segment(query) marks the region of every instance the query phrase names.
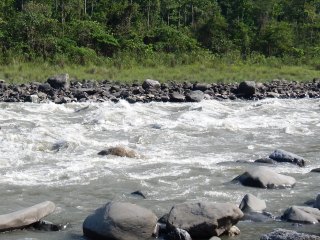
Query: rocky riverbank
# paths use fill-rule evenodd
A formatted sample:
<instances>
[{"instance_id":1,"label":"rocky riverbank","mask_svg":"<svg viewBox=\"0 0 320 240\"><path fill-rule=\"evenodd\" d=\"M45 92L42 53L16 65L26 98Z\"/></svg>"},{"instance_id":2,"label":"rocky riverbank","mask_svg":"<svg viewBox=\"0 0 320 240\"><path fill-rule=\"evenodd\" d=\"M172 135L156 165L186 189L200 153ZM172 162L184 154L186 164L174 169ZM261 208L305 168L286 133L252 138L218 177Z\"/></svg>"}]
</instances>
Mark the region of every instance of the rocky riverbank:
<instances>
[{"instance_id":1,"label":"rocky riverbank","mask_svg":"<svg viewBox=\"0 0 320 240\"><path fill-rule=\"evenodd\" d=\"M201 83L193 83L187 82L181 83L175 82L161 83L155 80L146 80L142 83L135 83L129 84L113 82L107 80L99 82L91 80L75 81L77 80L70 80L68 74L64 74L51 77L44 83L39 83L35 82L27 84L8 84L5 80L0 80L0 102L32 102L36 103L49 102L53 102L59 104L73 102L97 102L112 101L116 102L122 99L126 99L129 103L158 101L167 102L199 102L204 99L229 100L243 99L256 100L267 98L320 98L320 79L314 79L309 82L294 82L283 80L275 80L265 83L259 83L252 81L247 81L240 83L217 84Z\"/></svg>"}]
</instances>

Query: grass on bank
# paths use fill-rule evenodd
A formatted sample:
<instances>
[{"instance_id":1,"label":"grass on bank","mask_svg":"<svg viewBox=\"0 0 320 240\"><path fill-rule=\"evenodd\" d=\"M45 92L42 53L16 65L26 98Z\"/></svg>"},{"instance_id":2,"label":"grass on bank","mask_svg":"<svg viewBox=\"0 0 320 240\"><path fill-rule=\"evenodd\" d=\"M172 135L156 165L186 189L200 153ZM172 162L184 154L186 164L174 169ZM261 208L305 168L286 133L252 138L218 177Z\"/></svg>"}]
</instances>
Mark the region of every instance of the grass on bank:
<instances>
[{"instance_id":1,"label":"grass on bank","mask_svg":"<svg viewBox=\"0 0 320 240\"><path fill-rule=\"evenodd\" d=\"M262 63L238 62L233 62L229 63L226 61L216 59L209 61L197 61L187 64L139 64L139 62L118 64L107 62L95 65L91 64L83 65L63 64L65 65L53 64L38 61L25 63L17 62L7 65L0 65L0 79L3 79L10 83L44 82L49 77L61 73L68 73L72 79L83 80L83 79L106 80L110 80L124 82L142 81L149 78L158 80L162 82L171 81L182 81L219 83L236 82L247 80L253 80L263 82L275 79L283 79L295 81L310 81L314 78L320 78L320 69L318 65L304 64L284 64L279 61L275 61Z\"/></svg>"}]
</instances>

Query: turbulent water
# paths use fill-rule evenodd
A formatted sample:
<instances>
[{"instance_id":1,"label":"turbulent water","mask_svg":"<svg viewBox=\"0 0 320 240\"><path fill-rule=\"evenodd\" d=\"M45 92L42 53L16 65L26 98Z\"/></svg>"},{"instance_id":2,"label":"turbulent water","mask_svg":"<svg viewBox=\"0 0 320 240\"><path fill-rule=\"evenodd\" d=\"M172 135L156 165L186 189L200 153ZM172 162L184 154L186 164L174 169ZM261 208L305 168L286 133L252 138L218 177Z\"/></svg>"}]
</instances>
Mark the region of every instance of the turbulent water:
<instances>
[{"instance_id":1,"label":"turbulent water","mask_svg":"<svg viewBox=\"0 0 320 240\"><path fill-rule=\"evenodd\" d=\"M53 201L58 207L54 214L48 216L47 220L59 223L71 223L66 231L49 233L26 230L0 234L0 239L39 240L82 239L82 222L93 210L110 200L129 201L150 208L159 216L169 211L172 205L180 202L206 200L217 202L230 202L238 204L246 193L252 193L267 201L267 210L277 216L281 215L286 208L293 204L298 205L315 198L319 191L320 175L309 171L320 166L320 100L289 100L269 99L261 101L204 101L200 103L188 103L178 104L160 103L138 104L131 105L126 102L93 104L81 103L63 105L47 104L14 104L0 103L0 215L47 200ZM236 163L237 159L250 161L267 156L276 148L293 152L304 157L309 161L307 167L301 168L287 164L277 165L274 170L297 178L297 185L294 189L270 190L250 188L229 183L233 178L253 165L246 163ZM320 225L299 226L277 221L267 223L240 222L238 225L242 232L236 239L258 239L261 234L268 232L278 226L303 231L320 233ZM144 155L143 159L133 159L96 155L100 151L116 144L129 147ZM129 194L138 189L147 194L147 199L143 200Z\"/></svg>"}]
</instances>

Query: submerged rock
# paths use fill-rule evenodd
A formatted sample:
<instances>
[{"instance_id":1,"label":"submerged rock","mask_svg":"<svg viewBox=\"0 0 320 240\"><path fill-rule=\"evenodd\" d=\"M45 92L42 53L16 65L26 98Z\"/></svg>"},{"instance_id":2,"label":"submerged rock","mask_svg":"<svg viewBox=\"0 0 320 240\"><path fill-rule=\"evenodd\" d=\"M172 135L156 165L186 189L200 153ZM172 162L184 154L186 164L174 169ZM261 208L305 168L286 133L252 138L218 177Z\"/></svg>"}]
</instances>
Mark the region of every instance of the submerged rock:
<instances>
[{"instance_id":1,"label":"submerged rock","mask_svg":"<svg viewBox=\"0 0 320 240\"><path fill-rule=\"evenodd\" d=\"M311 172L315 172L320 173L320 168L314 168L316 169L312 169Z\"/></svg>"},{"instance_id":2,"label":"submerged rock","mask_svg":"<svg viewBox=\"0 0 320 240\"><path fill-rule=\"evenodd\" d=\"M133 195L134 195L142 197L144 199L146 199L145 193L144 195L140 190L136 191L135 191L130 194Z\"/></svg>"},{"instance_id":3,"label":"submerged rock","mask_svg":"<svg viewBox=\"0 0 320 240\"><path fill-rule=\"evenodd\" d=\"M294 186L296 182L296 180L292 177L276 173L270 168L261 166L261 167L252 168L241 175L240 175L231 181L236 182L240 182L242 185L251 187L266 188L272 189L277 188L289 188Z\"/></svg>"},{"instance_id":4,"label":"submerged rock","mask_svg":"<svg viewBox=\"0 0 320 240\"><path fill-rule=\"evenodd\" d=\"M320 193L319 193L316 198L316 199L314 203L314 207L320 209Z\"/></svg>"},{"instance_id":5,"label":"submerged rock","mask_svg":"<svg viewBox=\"0 0 320 240\"><path fill-rule=\"evenodd\" d=\"M140 158L141 156L133 150L122 146L115 146L117 147L112 147L106 150L103 150L98 153L98 155L102 155L103 156L108 155L112 155L121 157L136 158Z\"/></svg>"},{"instance_id":6,"label":"submerged rock","mask_svg":"<svg viewBox=\"0 0 320 240\"><path fill-rule=\"evenodd\" d=\"M243 216L242 212L236 205L229 203L221 203L201 202L196 203L184 203L173 206L169 214L167 224L167 228L180 228L187 231L192 238L209 238L213 236L219 236L226 232L228 232L232 226L236 224Z\"/></svg>"},{"instance_id":7,"label":"submerged rock","mask_svg":"<svg viewBox=\"0 0 320 240\"><path fill-rule=\"evenodd\" d=\"M315 235L311 235L303 233L299 233L295 231L283 229L276 229L272 232L261 236L260 240L320 240L320 237Z\"/></svg>"},{"instance_id":8,"label":"submerged rock","mask_svg":"<svg viewBox=\"0 0 320 240\"><path fill-rule=\"evenodd\" d=\"M301 206L293 206L289 208L288 208L280 218L286 221L300 223L315 224L319 222L320 220L320 210L316 208Z\"/></svg>"},{"instance_id":9,"label":"submerged rock","mask_svg":"<svg viewBox=\"0 0 320 240\"><path fill-rule=\"evenodd\" d=\"M86 218L83 224L83 228L84 236L88 238L93 240L97 239L128 240L146 240L151 238L154 232L157 222L157 218L155 214L151 211L138 205L129 203L113 202L109 202L104 206L96 210L94 214L91 215Z\"/></svg>"},{"instance_id":10,"label":"submerged rock","mask_svg":"<svg viewBox=\"0 0 320 240\"><path fill-rule=\"evenodd\" d=\"M290 163L295 164L301 167L305 166L305 162L304 158L301 157L295 154L279 149L276 149L269 157L269 158L274 160L278 162L286 162Z\"/></svg>"}]
</instances>

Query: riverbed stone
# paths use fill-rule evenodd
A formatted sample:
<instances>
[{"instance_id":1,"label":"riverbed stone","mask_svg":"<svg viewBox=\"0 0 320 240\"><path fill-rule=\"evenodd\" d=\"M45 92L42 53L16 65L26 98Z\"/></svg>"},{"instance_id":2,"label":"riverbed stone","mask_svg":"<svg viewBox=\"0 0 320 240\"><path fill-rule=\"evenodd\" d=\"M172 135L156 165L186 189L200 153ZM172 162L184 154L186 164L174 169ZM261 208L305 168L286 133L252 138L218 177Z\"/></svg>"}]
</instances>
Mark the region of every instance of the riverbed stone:
<instances>
[{"instance_id":1,"label":"riverbed stone","mask_svg":"<svg viewBox=\"0 0 320 240\"><path fill-rule=\"evenodd\" d=\"M304 223L315 224L319 222L320 220L320 210L316 208L301 206L293 206L289 208L288 208L280 218L286 221L300 223Z\"/></svg>"},{"instance_id":2,"label":"riverbed stone","mask_svg":"<svg viewBox=\"0 0 320 240\"><path fill-rule=\"evenodd\" d=\"M312 169L311 172L313 172L320 173L320 168L314 168L316 169Z\"/></svg>"},{"instance_id":3,"label":"riverbed stone","mask_svg":"<svg viewBox=\"0 0 320 240\"><path fill-rule=\"evenodd\" d=\"M319 193L316 198L314 205L314 207L320 209L320 193Z\"/></svg>"},{"instance_id":4,"label":"riverbed stone","mask_svg":"<svg viewBox=\"0 0 320 240\"><path fill-rule=\"evenodd\" d=\"M143 82L142 87L144 90L153 89L160 89L161 85L159 82L160 81L149 79L147 79Z\"/></svg>"},{"instance_id":5,"label":"riverbed stone","mask_svg":"<svg viewBox=\"0 0 320 240\"><path fill-rule=\"evenodd\" d=\"M174 92L170 94L170 101L173 102L185 102L185 96L177 92Z\"/></svg>"},{"instance_id":6,"label":"riverbed stone","mask_svg":"<svg viewBox=\"0 0 320 240\"><path fill-rule=\"evenodd\" d=\"M70 85L69 76L68 74L61 74L59 75L58 75L48 78L47 83L49 83L52 88L58 89L65 88L63 89L68 89Z\"/></svg>"},{"instance_id":7,"label":"riverbed stone","mask_svg":"<svg viewBox=\"0 0 320 240\"><path fill-rule=\"evenodd\" d=\"M150 239L154 232L157 222L157 217L152 211L138 205L126 202L110 202L102 207L97 209L94 213L86 218L83 224L83 228L84 236L90 239L109 240L109 239L116 240L139 240Z\"/></svg>"},{"instance_id":8,"label":"riverbed stone","mask_svg":"<svg viewBox=\"0 0 320 240\"><path fill-rule=\"evenodd\" d=\"M136 152L132 149L122 146L114 146L116 147L111 147L106 150L103 150L98 153L98 155L102 155L103 156L108 155L112 155L121 157L136 158L140 158L141 156Z\"/></svg>"},{"instance_id":9,"label":"riverbed stone","mask_svg":"<svg viewBox=\"0 0 320 240\"><path fill-rule=\"evenodd\" d=\"M295 164L301 167L305 166L305 162L304 158L295 154L279 149L278 149L271 153L269 157L269 158L278 162L286 162L290 163Z\"/></svg>"},{"instance_id":10,"label":"riverbed stone","mask_svg":"<svg viewBox=\"0 0 320 240\"><path fill-rule=\"evenodd\" d=\"M167 228L180 228L187 231L192 238L209 238L213 236L219 236L228 231L234 225L243 217L243 213L236 205L229 203L196 202L198 203L184 203L173 206L169 214L167 224Z\"/></svg>"},{"instance_id":11,"label":"riverbed stone","mask_svg":"<svg viewBox=\"0 0 320 240\"><path fill-rule=\"evenodd\" d=\"M291 230L281 229L280 228L274 230L270 233L262 235L260 239L261 240L320 240L320 236L313 235L304 233L299 233L295 231Z\"/></svg>"},{"instance_id":12,"label":"riverbed stone","mask_svg":"<svg viewBox=\"0 0 320 240\"><path fill-rule=\"evenodd\" d=\"M292 177L276 173L272 169L268 167L260 166L261 167L256 167L248 170L231 181L236 182L240 182L242 185L251 187L264 188L272 189L277 188L289 188L294 186L296 182L296 180Z\"/></svg>"},{"instance_id":13,"label":"riverbed stone","mask_svg":"<svg viewBox=\"0 0 320 240\"><path fill-rule=\"evenodd\" d=\"M201 102L204 98L204 93L202 91L198 90L194 91L193 91L187 94L186 95L186 100L190 102Z\"/></svg>"},{"instance_id":14,"label":"riverbed stone","mask_svg":"<svg viewBox=\"0 0 320 240\"><path fill-rule=\"evenodd\" d=\"M249 97L253 96L256 92L256 83L253 81L245 81L240 83L238 88L237 90L237 94L241 95L245 97Z\"/></svg>"},{"instance_id":15,"label":"riverbed stone","mask_svg":"<svg viewBox=\"0 0 320 240\"><path fill-rule=\"evenodd\" d=\"M246 194L242 200L239 207L244 213L253 212L261 212L265 210L266 209L266 205L265 201L260 199L253 195L249 193L250 194Z\"/></svg>"},{"instance_id":16,"label":"riverbed stone","mask_svg":"<svg viewBox=\"0 0 320 240\"><path fill-rule=\"evenodd\" d=\"M54 203L50 201L47 201L40 203L30 207L8 214L0 215L0 232L17 229L20 229L31 225L39 221L43 218L54 212L55 208L56 208Z\"/></svg>"}]
</instances>

